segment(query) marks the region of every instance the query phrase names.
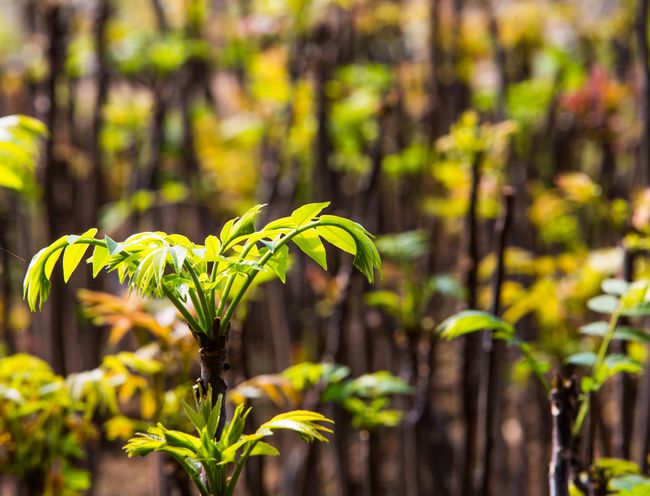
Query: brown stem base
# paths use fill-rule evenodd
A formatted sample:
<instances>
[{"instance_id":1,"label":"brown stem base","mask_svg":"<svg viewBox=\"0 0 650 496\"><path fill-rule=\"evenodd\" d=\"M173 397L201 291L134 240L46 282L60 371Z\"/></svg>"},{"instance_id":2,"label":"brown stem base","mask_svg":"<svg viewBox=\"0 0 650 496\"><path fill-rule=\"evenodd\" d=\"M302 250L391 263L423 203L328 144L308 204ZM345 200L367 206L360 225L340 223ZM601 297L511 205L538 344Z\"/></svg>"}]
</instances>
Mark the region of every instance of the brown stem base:
<instances>
[{"instance_id":1,"label":"brown stem base","mask_svg":"<svg viewBox=\"0 0 650 496\"><path fill-rule=\"evenodd\" d=\"M197 381L198 386L196 389L199 396L199 401L206 399L209 391L211 391L211 400L213 408L214 407L220 394L222 397L220 418L215 438L219 439L223 430L226 420L225 403L225 397L227 390L227 385L224 379L224 373L231 367L227 362L227 353L228 331L222 335L218 335L214 338L210 338L202 334L195 334L199 347L200 371L200 377ZM218 330L218 319L215 319L216 324L215 326Z\"/></svg>"}]
</instances>

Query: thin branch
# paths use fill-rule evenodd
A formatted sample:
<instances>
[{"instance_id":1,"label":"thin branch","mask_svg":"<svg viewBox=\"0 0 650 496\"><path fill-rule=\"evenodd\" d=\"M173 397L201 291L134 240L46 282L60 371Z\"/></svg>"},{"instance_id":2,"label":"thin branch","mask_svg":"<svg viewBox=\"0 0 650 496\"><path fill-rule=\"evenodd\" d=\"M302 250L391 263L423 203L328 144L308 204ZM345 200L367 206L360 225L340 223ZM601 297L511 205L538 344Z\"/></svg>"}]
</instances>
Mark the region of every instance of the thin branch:
<instances>
[{"instance_id":1,"label":"thin branch","mask_svg":"<svg viewBox=\"0 0 650 496\"><path fill-rule=\"evenodd\" d=\"M481 452L478 456L479 463L477 469L477 484L480 489L480 494L490 496L490 479L492 463L492 454L495 438L497 408L500 395L500 375L501 370L499 362L502 354L503 343L493 339L493 332L487 329L483 334L483 349L481 373L481 389L479 395L479 418L482 424L483 443ZM497 317L500 312L500 301L502 285L505 275L505 252L507 244L506 240L511 223L514 197L512 189L508 187L504 191L504 212L496 227L497 237L497 264L493 279L492 290L492 304L491 313Z\"/></svg>"}]
</instances>

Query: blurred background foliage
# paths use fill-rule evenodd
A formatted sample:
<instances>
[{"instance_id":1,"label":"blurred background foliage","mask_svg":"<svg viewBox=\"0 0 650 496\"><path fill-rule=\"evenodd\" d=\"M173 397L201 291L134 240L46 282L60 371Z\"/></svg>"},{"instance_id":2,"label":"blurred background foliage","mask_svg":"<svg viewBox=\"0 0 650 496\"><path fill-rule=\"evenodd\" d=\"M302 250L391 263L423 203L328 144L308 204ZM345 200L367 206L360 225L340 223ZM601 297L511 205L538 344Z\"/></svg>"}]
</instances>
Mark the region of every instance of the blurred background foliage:
<instances>
[{"instance_id":1,"label":"blurred background foliage","mask_svg":"<svg viewBox=\"0 0 650 496\"><path fill-rule=\"evenodd\" d=\"M627 0L555 1L545 0L147 0L0 0L0 115L27 115L0 119L0 468L3 494L187 494L187 481L162 458L124 464L118 441L160 419L170 428L190 428L177 403L190 397L196 350L186 328L165 305L118 293L116 281L97 281L80 271L68 287L56 283L43 313L31 316L21 298L21 285L30 255L63 234L95 227L119 240L136 231L163 230L201 240L256 203L266 203L265 220L281 217L307 201L332 201L332 213L355 219L374 234L384 262L384 279L370 287L354 272L348 255L330 255L328 274L302 255L293 257L286 287L276 281L258 289L233 323L229 379L231 404L254 402L251 431L271 412L296 406L322 410L337 422L331 445L310 448L278 436L287 460L250 461L241 494L471 494L480 436L476 431L480 341L446 342L435 336L436 325L461 308L491 310L513 325L546 369L581 372L565 358L596 347L598 337L579 330L594 317L586 305L607 278L640 279L649 276L650 210L650 74L648 56L647 2ZM545 494L550 441L548 403L518 347L501 350L503 388L496 422L493 472L486 477L493 494ZM647 485L650 431L642 425L650 410L650 372L606 385L594 404L586 457L621 494L640 494ZM648 362L648 338L641 321L642 334L615 345L640 363ZM502 250L505 275L498 285L499 227L507 211L504 191L512 197L511 222ZM130 482L121 488L114 473Z\"/></svg>"}]
</instances>

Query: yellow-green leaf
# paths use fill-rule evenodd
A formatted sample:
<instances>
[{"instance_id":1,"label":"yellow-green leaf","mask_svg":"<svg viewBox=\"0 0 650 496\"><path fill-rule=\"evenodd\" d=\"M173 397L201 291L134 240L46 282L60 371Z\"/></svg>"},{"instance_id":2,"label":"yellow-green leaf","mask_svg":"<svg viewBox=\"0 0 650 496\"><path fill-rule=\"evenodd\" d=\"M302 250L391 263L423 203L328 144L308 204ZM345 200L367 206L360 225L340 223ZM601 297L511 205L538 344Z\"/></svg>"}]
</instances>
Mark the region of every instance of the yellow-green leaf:
<instances>
[{"instance_id":1,"label":"yellow-green leaf","mask_svg":"<svg viewBox=\"0 0 650 496\"><path fill-rule=\"evenodd\" d=\"M109 252L107 247L103 246L95 246L91 260L92 264L92 268L93 278L95 278L102 268L106 266L107 263L111 256Z\"/></svg>"},{"instance_id":2,"label":"yellow-green leaf","mask_svg":"<svg viewBox=\"0 0 650 496\"><path fill-rule=\"evenodd\" d=\"M80 243L78 242L84 239L93 238L97 232L97 228L91 228L80 236L76 237L74 236L69 236L68 241L70 244L65 250L63 258L63 265L64 281L68 282L73 272L81 261L89 245L85 243Z\"/></svg>"},{"instance_id":3,"label":"yellow-green leaf","mask_svg":"<svg viewBox=\"0 0 650 496\"><path fill-rule=\"evenodd\" d=\"M303 224L313 219L317 215L325 208L330 205L330 202L323 202L321 203L313 203L304 205L295 210L291 215L291 221L294 223L295 227L299 227Z\"/></svg>"},{"instance_id":4,"label":"yellow-green leaf","mask_svg":"<svg viewBox=\"0 0 650 496\"><path fill-rule=\"evenodd\" d=\"M357 252L357 247L354 239L348 232L343 229L331 226L319 226L316 228L319 235L327 241L338 248L348 253L355 255Z\"/></svg>"},{"instance_id":5,"label":"yellow-green leaf","mask_svg":"<svg viewBox=\"0 0 650 496\"><path fill-rule=\"evenodd\" d=\"M325 249L316 229L311 229L295 236L293 240L298 247L306 254L319 264L323 269L327 270L327 262Z\"/></svg>"},{"instance_id":6,"label":"yellow-green leaf","mask_svg":"<svg viewBox=\"0 0 650 496\"><path fill-rule=\"evenodd\" d=\"M216 258L219 253L220 248L221 244L218 238L213 235L208 235L205 240L206 256L206 260L211 261L216 261Z\"/></svg>"}]
</instances>

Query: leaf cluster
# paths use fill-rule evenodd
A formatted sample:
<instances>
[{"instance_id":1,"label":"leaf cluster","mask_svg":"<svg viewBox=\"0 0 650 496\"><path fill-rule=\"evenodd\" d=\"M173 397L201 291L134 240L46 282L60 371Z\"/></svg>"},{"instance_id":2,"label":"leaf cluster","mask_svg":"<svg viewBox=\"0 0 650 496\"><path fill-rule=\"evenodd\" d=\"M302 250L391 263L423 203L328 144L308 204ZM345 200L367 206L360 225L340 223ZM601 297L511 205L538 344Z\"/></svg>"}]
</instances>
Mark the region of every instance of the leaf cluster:
<instances>
[{"instance_id":1,"label":"leaf cluster","mask_svg":"<svg viewBox=\"0 0 650 496\"><path fill-rule=\"evenodd\" d=\"M25 354L18 354L0 359L0 471L22 477L40 475L44 484L43 490L47 494L78 494L90 487L90 473L74 466L74 461L85 457L84 443L95 435L95 429L91 421L93 406L78 397L69 383L53 372L47 363L35 357Z\"/></svg>"},{"instance_id":2,"label":"leaf cluster","mask_svg":"<svg viewBox=\"0 0 650 496\"><path fill-rule=\"evenodd\" d=\"M297 404L306 391L320 387L320 402L340 403L352 416L352 424L355 428L371 430L381 426L389 427L398 425L402 418L402 411L389 408L390 396L397 394L412 394L412 388L401 379L385 371L365 374L355 378L349 378L350 371L349 367L332 363L301 362L288 368L278 375L264 375L255 377L246 381L230 391L230 399L237 403L243 402L244 398L257 398L264 395L281 407L287 404Z\"/></svg>"},{"instance_id":3,"label":"leaf cluster","mask_svg":"<svg viewBox=\"0 0 650 496\"><path fill-rule=\"evenodd\" d=\"M160 424L149 428L147 433L140 433L129 441L125 448L129 456L145 456L153 451L166 453L178 462L188 474L202 496L219 495L231 496L234 492L237 482L246 463L250 457L263 455L274 456L280 455L278 450L263 440L278 430L287 430L295 432L306 442L320 441L329 442L324 435L333 432L322 424L333 422L317 412L298 410L279 414L263 424L252 434L244 435L244 426L251 409L240 405L236 408L231 420L226 423L223 433L219 440L215 440L221 409L221 395L213 408L210 401L203 401L194 408L182 402L183 408L196 430L197 436L187 434L181 431L171 430Z\"/></svg>"},{"instance_id":4,"label":"leaf cluster","mask_svg":"<svg viewBox=\"0 0 650 496\"><path fill-rule=\"evenodd\" d=\"M129 289L145 297L165 297L171 301L189 325L193 333L213 337L215 333L224 333L236 308L260 272L285 281L288 262L288 245L290 241L326 270L327 262L323 240L346 252L354 254L354 265L371 283L374 279L374 272L381 269L381 260L370 235L361 225L340 216L319 215L329 202L303 205L289 216L271 222L259 230L255 230L255 221L263 206L257 205L238 218L226 222L218 236L208 235L202 244L194 243L183 235L160 232L143 232L135 234L118 243L107 235L103 239L96 237L97 229L93 228L80 235L63 236L50 245L42 249L32 258L24 280L24 296L33 312L48 298L51 284L50 280L57 261L63 255L63 281L67 282L84 257L89 246L93 247L92 255L85 261L92 266L94 278L100 271L117 272L120 283L128 284ZM188 308L191 303L194 313Z\"/></svg>"},{"instance_id":5,"label":"leaf cluster","mask_svg":"<svg viewBox=\"0 0 650 496\"><path fill-rule=\"evenodd\" d=\"M0 118L0 187L23 191L27 193L33 192L35 185L35 165L38 152L38 146L41 139L47 135L47 129L43 123L33 118L22 115L11 115Z\"/></svg>"}]
</instances>

